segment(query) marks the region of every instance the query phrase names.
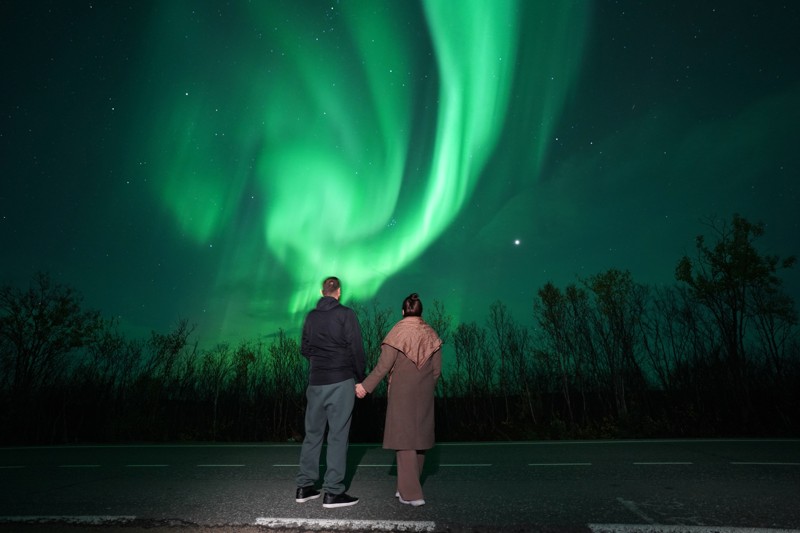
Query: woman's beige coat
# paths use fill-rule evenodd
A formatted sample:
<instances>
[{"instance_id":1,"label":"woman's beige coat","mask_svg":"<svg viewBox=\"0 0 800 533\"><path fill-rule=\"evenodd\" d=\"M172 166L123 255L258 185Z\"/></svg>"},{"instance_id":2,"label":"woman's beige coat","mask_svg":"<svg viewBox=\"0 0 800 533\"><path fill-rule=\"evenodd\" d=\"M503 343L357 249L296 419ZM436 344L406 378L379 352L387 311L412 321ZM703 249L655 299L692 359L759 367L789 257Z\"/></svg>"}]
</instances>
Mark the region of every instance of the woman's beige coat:
<instances>
[{"instance_id":1,"label":"woman's beige coat","mask_svg":"<svg viewBox=\"0 0 800 533\"><path fill-rule=\"evenodd\" d=\"M436 350L420 369L400 351L383 343L381 354L375 367L362 384L368 392L372 392L381 380L389 373L388 400L383 443L383 449L404 450L423 450L432 448L435 442L434 403L434 389L441 372L441 349Z\"/></svg>"}]
</instances>

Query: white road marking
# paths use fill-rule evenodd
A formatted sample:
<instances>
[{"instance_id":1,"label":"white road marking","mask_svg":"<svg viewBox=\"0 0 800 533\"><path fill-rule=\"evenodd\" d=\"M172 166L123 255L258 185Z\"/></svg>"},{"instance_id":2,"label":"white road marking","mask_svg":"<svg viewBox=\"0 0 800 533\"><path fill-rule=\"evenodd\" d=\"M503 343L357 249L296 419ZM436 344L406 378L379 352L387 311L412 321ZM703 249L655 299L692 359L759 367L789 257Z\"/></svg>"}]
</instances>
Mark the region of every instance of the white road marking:
<instances>
[{"instance_id":1,"label":"white road marking","mask_svg":"<svg viewBox=\"0 0 800 533\"><path fill-rule=\"evenodd\" d=\"M740 439L653 439L631 440L589 440L567 441L513 441L491 442L447 442L437 443L436 447L448 447L471 446L483 447L522 446L551 446L574 445L582 446L605 445L631 445L661 443L665 444L720 443L775 443L800 442L800 439L771 439L744 438ZM15 446L6 448L2 450L61 449L120 449L159 448L171 449L178 448L300 448L301 442L294 443L246 444L141 444L119 445L68 445L46 446ZM348 446L355 447L380 448L380 443L352 443Z\"/></svg>"},{"instance_id":2,"label":"white road marking","mask_svg":"<svg viewBox=\"0 0 800 533\"><path fill-rule=\"evenodd\" d=\"M438 465L440 467L490 467L494 465L487 463L465 464L445 464L447 463ZM367 467L374 467L383 468L395 466L394 464L359 464L356 468ZM299 464L273 464L272 467L299 467Z\"/></svg>"},{"instance_id":3,"label":"white road marking","mask_svg":"<svg viewBox=\"0 0 800 533\"><path fill-rule=\"evenodd\" d=\"M383 520L357 520L335 519L305 519L260 517L256 519L256 525L265 526L272 528L295 528L303 530L372 530L406 532L430 532L435 531L436 527L435 521L405 521Z\"/></svg>"},{"instance_id":4,"label":"white road marking","mask_svg":"<svg viewBox=\"0 0 800 533\"><path fill-rule=\"evenodd\" d=\"M136 520L135 516L92 515L59 516L52 515L33 516L0 516L0 523L27 523L31 524L54 523L64 523L76 525L100 525L123 524Z\"/></svg>"},{"instance_id":5,"label":"white road marking","mask_svg":"<svg viewBox=\"0 0 800 533\"><path fill-rule=\"evenodd\" d=\"M678 461L672 462L665 461L661 462L633 462L634 465L692 465L692 462L682 462Z\"/></svg>"},{"instance_id":6,"label":"white road marking","mask_svg":"<svg viewBox=\"0 0 800 533\"><path fill-rule=\"evenodd\" d=\"M440 467L490 467L494 464L487 463L465 464L449 464L448 463L437 465ZM374 467L383 468L395 466L394 464L359 464L356 468L367 467ZM273 464L272 467L299 467L299 464Z\"/></svg>"},{"instance_id":7,"label":"white road marking","mask_svg":"<svg viewBox=\"0 0 800 533\"><path fill-rule=\"evenodd\" d=\"M493 466L492 464L484 463L480 463L476 464L441 464L438 466L443 467L489 467Z\"/></svg>"},{"instance_id":8,"label":"white road marking","mask_svg":"<svg viewBox=\"0 0 800 533\"><path fill-rule=\"evenodd\" d=\"M800 463L796 462L732 462L729 464L736 465L756 465L777 466L800 466Z\"/></svg>"},{"instance_id":9,"label":"white road marking","mask_svg":"<svg viewBox=\"0 0 800 533\"><path fill-rule=\"evenodd\" d=\"M708 526L671 525L651 524L644 525L634 524L587 524L587 527L594 533L707 533L711 532L718 533L800 533L799 529L754 528L742 527Z\"/></svg>"},{"instance_id":10,"label":"white road marking","mask_svg":"<svg viewBox=\"0 0 800 533\"><path fill-rule=\"evenodd\" d=\"M776 438L772 439L748 438L717 439L709 438L707 439L647 439L625 440L574 440L556 441L552 440L542 441L509 441L487 442L450 442L436 443L436 447L481 446L489 447L502 446L554 446L569 445L590 446L599 444L604 445L610 444L615 445L662 444L724 443L775 443L798 442L800 439L792 438L786 439ZM375 446L366 444L351 444L351 446Z\"/></svg>"},{"instance_id":11,"label":"white road marking","mask_svg":"<svg viewBox=\"0 0 800 533\"><path fill-rule=\"evenodd\" d=\"M753 461L732 461L728 464L740 466L746 465L767 466L800 466L800 462L775 462ZM668 465L692 465L696 463L689 461L642 461L630 463L639 466ZM593 466L591 462L577 462L573 463L565 462L563 463L528 463L527 466ZM438 466L443 467L493 467L491 463L454 464L445 463ZM65 464L57 466L61 468L102 468L101 464ZM163 467L170 467L170 464L126 464L125 466L130 468ZM245 467L245 464L197 464L196 467ZM395 466L392 464L359 464L358 467L371 468L382 468ZM0 469L20 469L27 468L27 465L0 465ZM272 464L271 467L284 468L298 468L300 464Z\"/></svg>"},{"instance_id":12,"label":"white road marking","mask_svg":"<svg viewBox=\"0 0 800 533\"><path fill-rule=\"evenodd\" d=\"M528 466L591 466L593 463L528 463Z\"/></svg>"},{"instance_id":13,"label":"white road marking","mask_svg":"<svg viewBox=\"0 0 800 533\"><path fill-rule=\"evenodd\" d=\"M278 518L261 517L256 519L254 524L259 526L296 528L308 530L363 530L409 532L435 532L437 523L430 521L364 520L304 519ZM586 526L594 533L707 533L711 530L715 533L800 533L800 529L758 528L715 526L664 525L660 524L610 524L590 523ZM85 526L98 526L121 525L135 521L138 517L123 515L32 515L30 516L0 516L0 523L38 524L57 523Z\"/></svg>"}]
</instances>

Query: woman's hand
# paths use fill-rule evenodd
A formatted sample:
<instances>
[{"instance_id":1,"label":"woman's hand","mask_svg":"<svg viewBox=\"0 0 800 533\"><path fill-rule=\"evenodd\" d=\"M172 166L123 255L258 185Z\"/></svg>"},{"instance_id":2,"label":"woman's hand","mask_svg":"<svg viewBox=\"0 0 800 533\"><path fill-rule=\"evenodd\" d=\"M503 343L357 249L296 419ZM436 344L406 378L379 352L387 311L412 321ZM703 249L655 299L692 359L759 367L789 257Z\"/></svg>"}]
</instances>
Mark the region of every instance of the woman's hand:
<instances>
[{"instance_id":1,"label":"woman's hand","mask_svg":"<svg viewBox=\"0 0 800 533\"><path fill-rule=\"evenodd\" d=\"M359 383L355 385L355 391L356 395L359 399L363 399L366 396L367 392L366 390L361 383Z\"/></svg>"}]
</instances>

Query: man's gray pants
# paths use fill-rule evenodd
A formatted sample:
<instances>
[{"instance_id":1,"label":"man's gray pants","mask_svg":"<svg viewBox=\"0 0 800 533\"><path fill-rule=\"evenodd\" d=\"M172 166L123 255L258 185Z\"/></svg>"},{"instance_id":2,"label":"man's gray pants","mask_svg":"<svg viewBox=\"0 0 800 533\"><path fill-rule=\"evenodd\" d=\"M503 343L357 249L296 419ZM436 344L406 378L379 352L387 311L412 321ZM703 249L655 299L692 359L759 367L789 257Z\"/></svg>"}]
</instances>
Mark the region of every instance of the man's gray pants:
<instances>
[{"instance_id":1,"label":"man's gray pants","mask_svg":"<svg viewBox=\"0 0 800 533\"><path fill-rule=\"evenodd\" d=\"M347 452L352 415L355 399L355 379L349 379L339 383L324 385L309 385L306 392L307 402L305 417L305 436L301 450L299 471L296 477L296 486L301 487L315 484L319 477L319 462L326 426L328 430L327 440L326 469L322 488L327 493L336 495L344 492L346 488L343 482L346 472Z\"/></svg>"}]
</instances>

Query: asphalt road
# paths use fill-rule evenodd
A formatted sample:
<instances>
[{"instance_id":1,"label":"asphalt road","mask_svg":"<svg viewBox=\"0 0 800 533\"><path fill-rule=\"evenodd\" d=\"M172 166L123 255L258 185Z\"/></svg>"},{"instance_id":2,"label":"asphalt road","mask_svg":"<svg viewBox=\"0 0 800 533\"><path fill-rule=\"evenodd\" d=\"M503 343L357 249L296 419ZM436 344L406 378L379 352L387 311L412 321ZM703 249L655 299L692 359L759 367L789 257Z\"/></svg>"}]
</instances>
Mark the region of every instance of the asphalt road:
<instances>
[{"instance_id":1,"label":"asphalt road","mask_svg":"<svg viewBox=\"0 0 800 533\"><path fill-rule=\"evenodd\" d=\"M0 531L109 530L168 530L258 531L271 528L292 530L487 531L700 532L763 529L800 530L800 440L651 440L647 441L598 441L482 443L442 443L428 453L424 479L426 505L415 509L396 501L393 455L376 445L351 445L349 457L349 493L362 499L353 508L323 509L320 498L300 505L294 502L294 481L299 453L299 445L169 445L0 448Z\"/></svg>"}]
</instances>

